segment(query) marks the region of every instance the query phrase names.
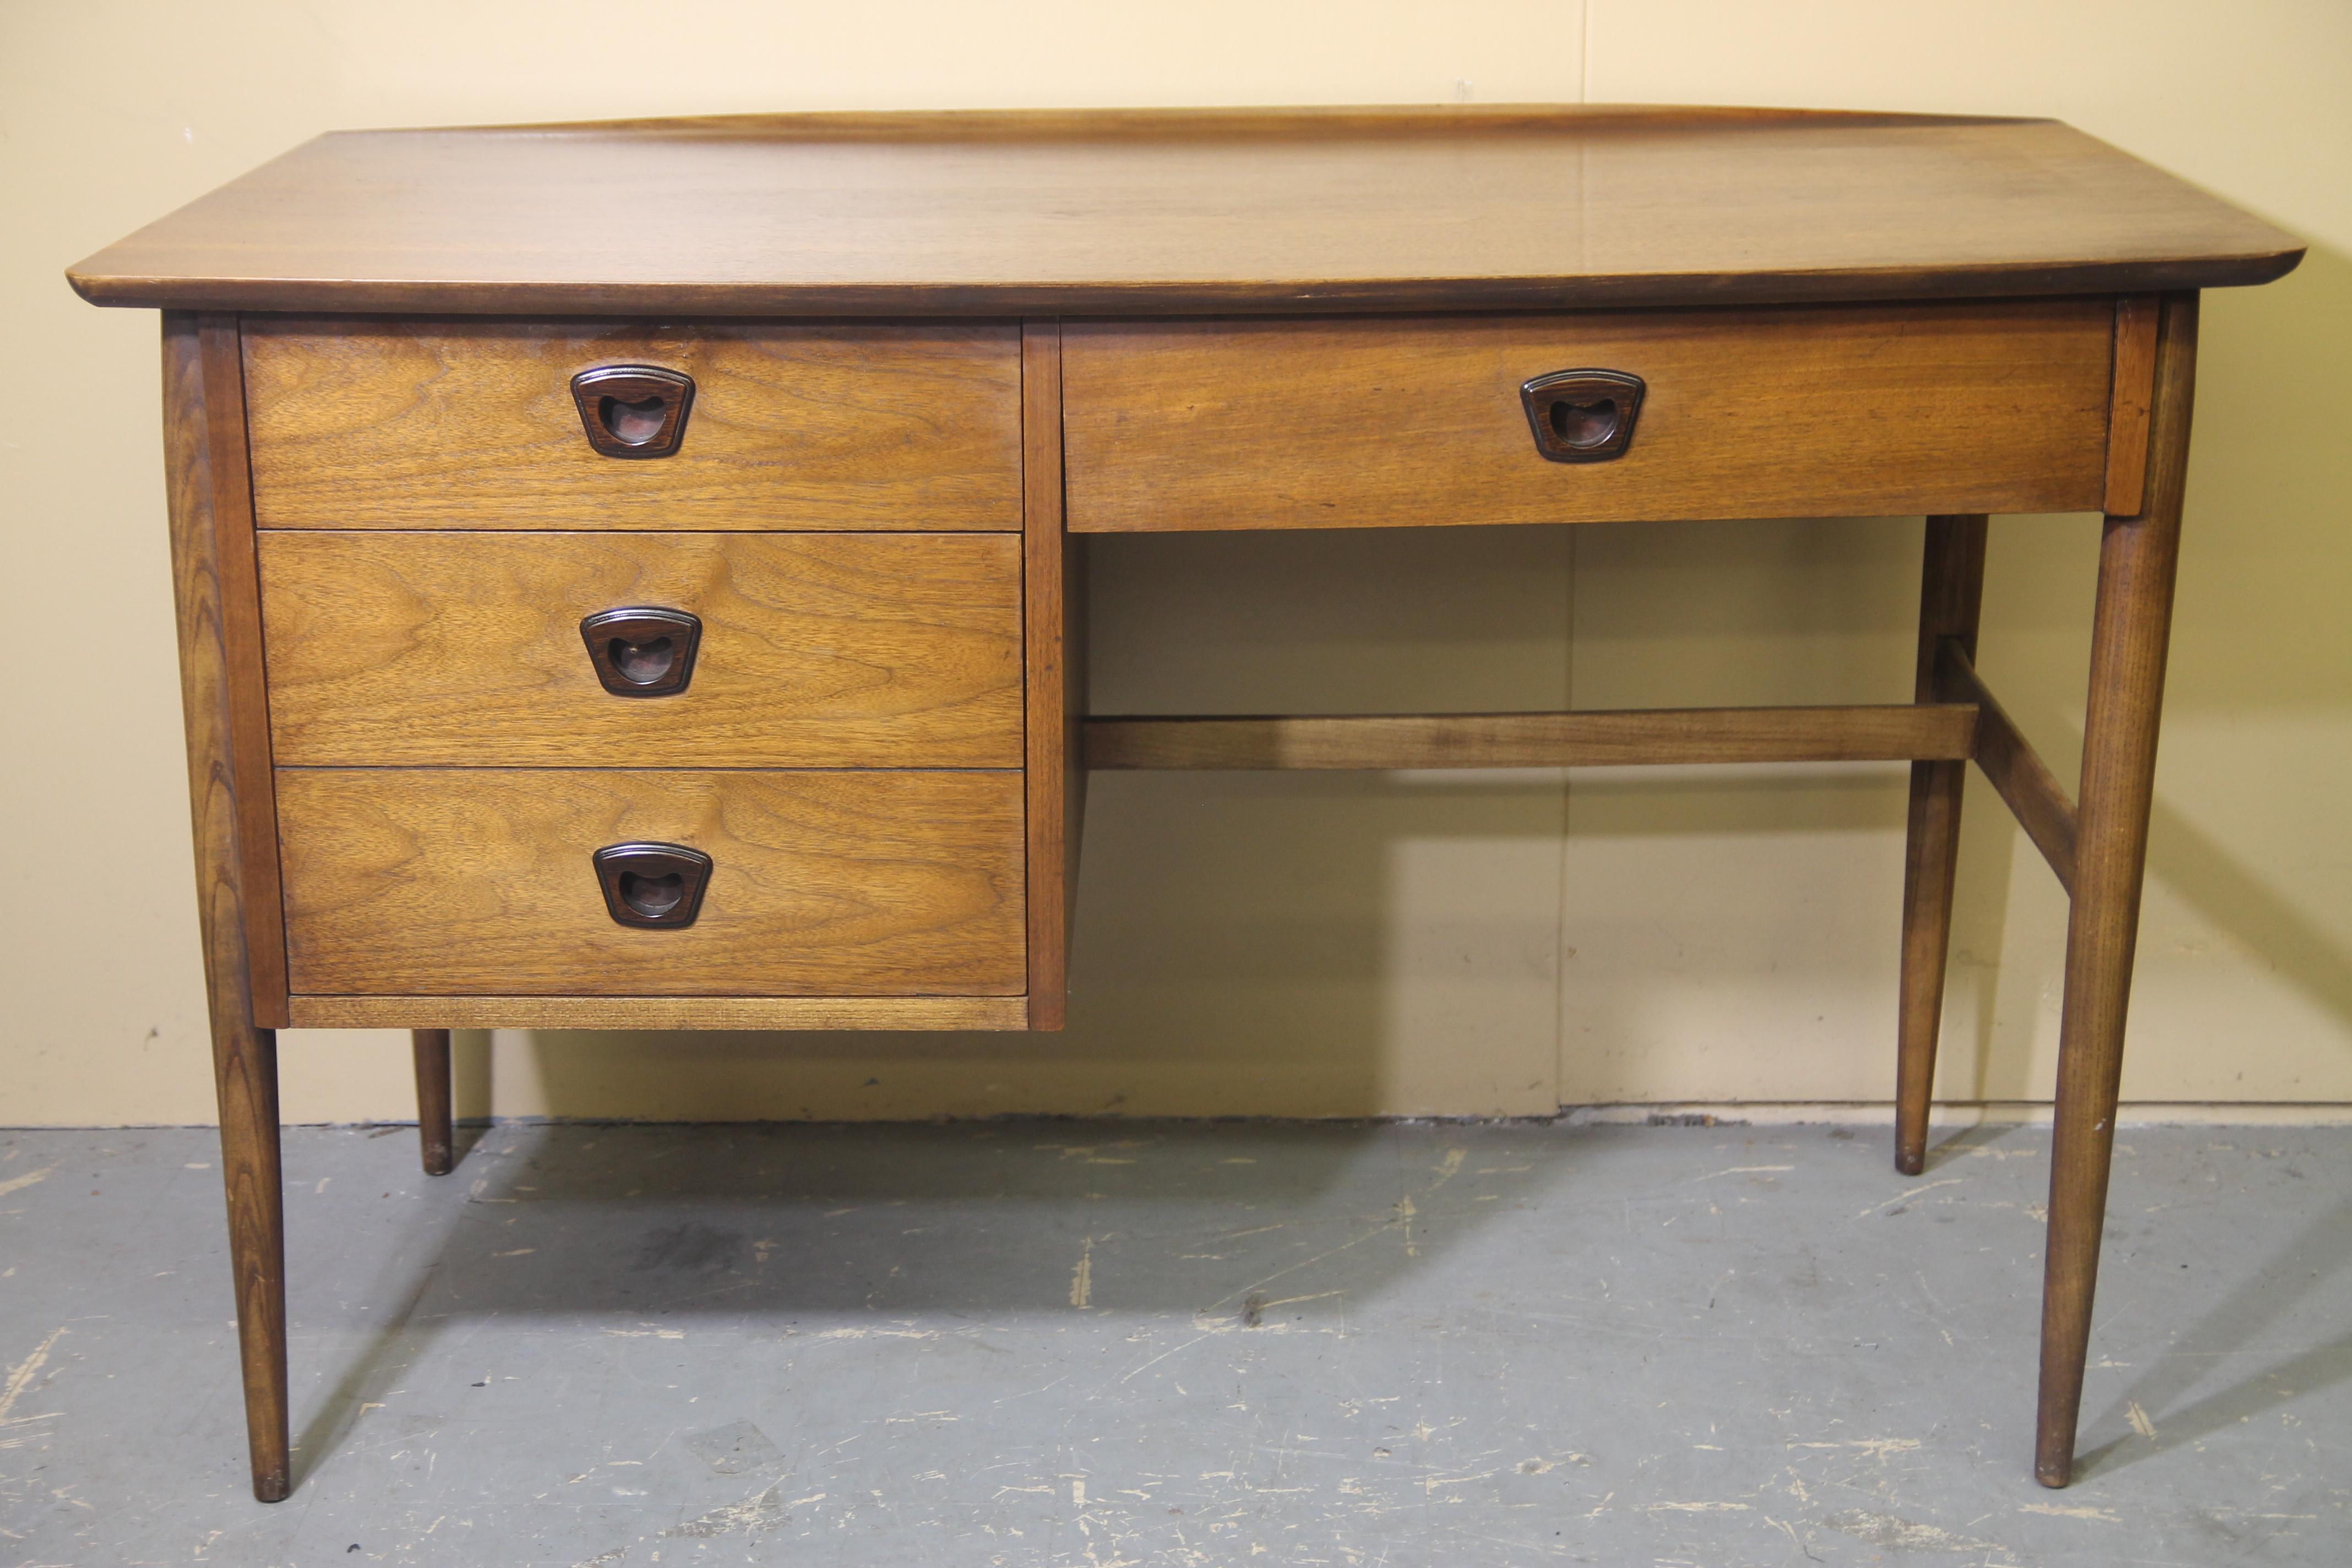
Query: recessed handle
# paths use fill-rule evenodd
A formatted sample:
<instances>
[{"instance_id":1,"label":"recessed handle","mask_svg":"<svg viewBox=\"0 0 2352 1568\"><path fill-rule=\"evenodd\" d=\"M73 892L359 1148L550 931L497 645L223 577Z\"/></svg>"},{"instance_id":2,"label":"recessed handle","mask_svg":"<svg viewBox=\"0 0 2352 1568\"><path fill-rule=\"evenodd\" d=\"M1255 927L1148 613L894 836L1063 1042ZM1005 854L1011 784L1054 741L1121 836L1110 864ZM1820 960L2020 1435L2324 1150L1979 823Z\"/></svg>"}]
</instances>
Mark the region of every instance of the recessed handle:
<instances>
[{"instance_id":1,"label":"recessed handle","mask_svg":"<svg viewBox=\"0 0 2352 1568\"><path fill-rule=\"evenodd\" d=\"M695 923L714 862L709 856L688 847L658 842L633 842L601 847L593 857L593 867L612 920L624 926L652 929L680 929Z\"/></svg>"},{"instance_id":2,"label":"recessed handle","mask_svg":"<svg viewBox=\"0 0 2352 1568\"><path fill-rule=\"evenodd\" d=\"M699 619L688 612L660 607L642 606L612 609L587 616L579 625L594 671L606 692L624 697L663 697L684 692L691 679L701 628Z\"/></svg>"},{"instance_id":3,"label":"recessed handle","mask_svg":"<svg viewBox=\"0 0 2352 1568\"><path fill-rule=\"evenodd\" d=\"M657 458L674 454L681 445L694 395L693 379L682 373L654 366L620 364L581 372L570 384L591 447L604 456L624 458Z\"/></svg>"},{"instance_id":4,"label":"recessed handle","mask_svg":"<svg viewBox=\"0 0 2352 1568\"><path fill-rule=\"evenodd\" d=\"M1622 456L1630 445L1646 386L1638 375L1605 369L1572 369L1549 374L1527 381L1521 388L1522 400L1538 453L1548 460L1564 463L1604 462Z\"/></svg>"}]
</instances>

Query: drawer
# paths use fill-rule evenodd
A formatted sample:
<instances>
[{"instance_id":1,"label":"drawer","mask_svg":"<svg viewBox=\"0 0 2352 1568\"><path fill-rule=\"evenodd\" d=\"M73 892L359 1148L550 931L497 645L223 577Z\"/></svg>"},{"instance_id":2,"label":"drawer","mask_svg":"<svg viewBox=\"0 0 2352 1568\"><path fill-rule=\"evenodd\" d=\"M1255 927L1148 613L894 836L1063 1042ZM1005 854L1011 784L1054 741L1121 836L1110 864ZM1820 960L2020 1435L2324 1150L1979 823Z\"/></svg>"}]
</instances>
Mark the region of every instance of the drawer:
<instances>
[{"instance_id":1,"label":"drawer","mask_svg":"<svg viewBox=\"0 0 2352 1568\"><path fill-rule=\"evenodd\" d=\"M1014 767L1023 765L1020 541L1006 534L777 534L289 531L261 533L257 544L273 751L281 764L691 767ZM583 634L583 620L605 612L646 607L694 616L693 635L634 636L646 650L630 670L661 689L684 670L684 689L650 696L609 691L591 654L633 639Z\"/></svg>"},{"instance_id":2,"label":"drawer","mask_svg":"<svg viewBox=\"0 0 2352 1568\"><path fill-rule=\"evenodd\" d=\"M2115 325L2114 301L2103 299L1969 304L1492 317L1066 323L1063 337L1068 527L1078 532L2097 509L2102 499ZM1640 378L1643 389L1628 445L1608 460L1553 461L1539 453L1522 385L1569 370L1610 370Z\"/></svg>"},{"instance_id":3,"label":"drawer","mask_svg":"<svg viewBox=\"0 0 2352 1568\"><path fill-rule=\"evenodd\" d=\"M1022 775L998 772L794 773L684 771L303 769L280 769L277 783L290 990L311 994L815 995L1013 994L1024 990ZM608 909L593 859L597 850L635 841L682 846L709 857L710 868L694 923L678 930L621 925Z\"/></svg>"},{"instance_id":4,"label":"drawer","mask_svg":"<svg viewBox=\"0 0 2352 1568\"><path fill-rule=\"evenodd\" d=\"M1020 526L1020 351L1012 325L772 325L617 326L606 323L426 322L247 317L243 339L256 516L260 528L379 528L1016 531ZM574 377L622 366L648 366L690 378L692 391L669 456L607 456L591 444L588 421L654 442L623 451L658 450L664 394L628 383L575 398Z\"/></svg>"}]
</instances>

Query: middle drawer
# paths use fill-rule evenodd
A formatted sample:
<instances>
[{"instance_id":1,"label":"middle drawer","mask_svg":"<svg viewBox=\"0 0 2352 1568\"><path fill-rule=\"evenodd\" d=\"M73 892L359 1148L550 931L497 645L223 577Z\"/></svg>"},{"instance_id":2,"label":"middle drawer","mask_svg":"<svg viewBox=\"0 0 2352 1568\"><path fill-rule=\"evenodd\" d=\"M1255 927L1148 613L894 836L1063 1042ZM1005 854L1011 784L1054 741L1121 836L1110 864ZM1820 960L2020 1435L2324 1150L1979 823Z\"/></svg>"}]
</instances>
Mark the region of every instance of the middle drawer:
<instances>
[{"instance_id":1,"label":"middle drawer","mask_svg":"<svg viewBox=\"0 0 2352 1568\"><path fill-rule=\"evenodd\" d=\"M809 534L262 531L257 543L273 754L280 765L923 767L1020 767L1023 716L1019 537L1006 534ZM607 659L693 660L682 689L658 696L616 696L604 686L583 620L607 611L659 608L696 618L695 645L600 641Z\"/></svg>"}]
</instances>

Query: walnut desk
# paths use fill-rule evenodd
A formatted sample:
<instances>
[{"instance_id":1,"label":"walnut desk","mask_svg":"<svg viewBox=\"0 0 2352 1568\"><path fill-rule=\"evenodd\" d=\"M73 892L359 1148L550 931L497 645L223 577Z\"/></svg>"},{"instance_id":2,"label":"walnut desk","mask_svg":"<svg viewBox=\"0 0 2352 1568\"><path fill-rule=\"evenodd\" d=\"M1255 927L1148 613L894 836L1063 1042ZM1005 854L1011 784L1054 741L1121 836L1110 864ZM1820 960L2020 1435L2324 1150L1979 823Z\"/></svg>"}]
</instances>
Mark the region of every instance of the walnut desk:
<instances>
[{"instance_id":1,"label":"walnut desk","mask_svg":"<svg viewBox=\"0 0 2352 1568\"><path fill-rule=\"evenodd\" d=\"M1898 1038L1897 1169L1922 1166L1965 765L1978 763L2072 896L2045 1281L2036 1475L2069 1479L2103 1216L2179 539L2200 289L2273 279L2302 254L2293 237L2052 121L1704 110L1465 110L791 116L328 135L227 185L71 270L89 300L163 310L167 468L194 828L254 1483L266 1500L290 1489L274 1034L286 1026L414 1028L427 1169L449 1165L447 1030L464 1026L1058 1028L1084 780L1087 768L1361 768L1863 760L1912 763ZM1895 706L1378 717L1089 716L1076 546L1090 532L1828 515L1927 519L1915 703ZM2104 513L2083 775L2071 799L1973 671L1988 513Z\"/></svg>"}]
</instances>

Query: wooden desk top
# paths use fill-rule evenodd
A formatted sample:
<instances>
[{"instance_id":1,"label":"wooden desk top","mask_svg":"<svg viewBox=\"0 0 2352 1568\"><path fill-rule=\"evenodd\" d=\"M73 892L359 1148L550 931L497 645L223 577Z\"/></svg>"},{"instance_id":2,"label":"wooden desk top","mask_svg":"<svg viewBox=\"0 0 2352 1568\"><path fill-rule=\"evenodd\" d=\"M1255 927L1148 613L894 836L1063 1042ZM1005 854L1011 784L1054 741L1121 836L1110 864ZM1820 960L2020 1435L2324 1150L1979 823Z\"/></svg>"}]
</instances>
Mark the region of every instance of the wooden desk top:
<instances>
[{"instance_id":1,"label":"wooden desk top","mask_svg":"<svg viewBox=\"0 0 2352 1568\"><path fill-rule=\"evenodd\" d=\"M272 310L672 315L1138 313L1647 306L2176 289L2264 282L2293 268L2304 248L2292 236L2054 121L1704 109L1465 106L1449 109L989 112L769 116L531 127L345 132L318 138L90 258L68 272L83 297L101 305Z\"/></svg>"}]
</instances>

